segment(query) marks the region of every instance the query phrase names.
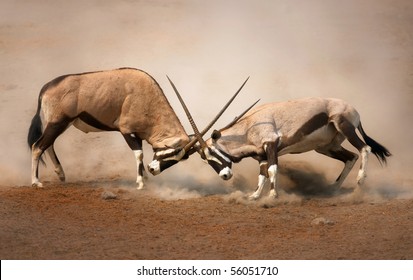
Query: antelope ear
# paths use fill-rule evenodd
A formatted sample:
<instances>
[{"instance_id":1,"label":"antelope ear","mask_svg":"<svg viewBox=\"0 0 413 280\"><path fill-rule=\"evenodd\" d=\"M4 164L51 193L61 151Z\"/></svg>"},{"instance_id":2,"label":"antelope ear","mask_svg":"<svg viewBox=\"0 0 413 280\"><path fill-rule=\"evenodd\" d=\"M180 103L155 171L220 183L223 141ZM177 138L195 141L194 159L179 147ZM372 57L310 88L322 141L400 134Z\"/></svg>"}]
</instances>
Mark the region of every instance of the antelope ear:
<instances>
[{"instance_id":1,"label":"antelope ear","mask_svg":"<svg viewBox=\"0 0 413 280\"><path fill-rule=\"evenodd\" d=\"M211 137L214 141L218 140L221 136L221 132L217 130L214 130L211 136Z\"/></svg>"}]
</instances>

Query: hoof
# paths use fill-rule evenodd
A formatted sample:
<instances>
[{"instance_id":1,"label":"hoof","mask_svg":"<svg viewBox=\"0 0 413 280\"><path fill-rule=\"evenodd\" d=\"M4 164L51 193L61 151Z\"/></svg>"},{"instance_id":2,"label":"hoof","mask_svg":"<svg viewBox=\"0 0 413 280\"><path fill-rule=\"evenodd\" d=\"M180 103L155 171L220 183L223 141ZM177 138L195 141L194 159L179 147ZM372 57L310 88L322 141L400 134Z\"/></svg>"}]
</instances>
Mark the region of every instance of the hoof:
<instances>
[{"instance_id":1,"label":"hoof","mask_svg":"<svg viewBox=\"0 0 413 280\"><path fill-rule=\"evenodd\" d=\"M32 187L39 188L43 188L43 184L39 182L34 182L33 184L32 182Z\"/></svg>"},{"instance_id":2,"label":"hoof","mask_svg":"<svg viewBox=\"0 0 413 280\"><path fill-rule=\"evenodd\" d=\"M269 197L273 199L279 198L278 197L278 193L273 190L270 190Z\"/></svg>"},{"instance_id":3,"label":"hoof","mask_svg":"<svg viewBox=\"0 0 413 280\"><path fill-rule=\"evenodd\" d=\"M61 182L65 182L65 174L62 169L58 169L60 168L54 170L57 175L58 175L59 179Z\"/></svg>"},{"instance_id":4,"label":"hoof","mask_svg":"<svg viewBox=\"0 0 413 280\"><path fill-rule=\"evenodd\" d=\"M365 180L367 176L365 175L358 175L357 180L357 184L359 185L363 185Z\"/></svg>"},{"instance_id":5,"label":"hoof","mask_svg":"<svg viewBox=\"0 0 413 280\"><path fill-rule=\"evenodd\" d=\"M143 190L145 187L143 183L137 183L137 190Z\"/></svg>"},{"instance_id":6,"label":"hoof","mask_svg":"<svg viewBox=\"0 0 413 280\"><path fill-rule=\"evenodd\" d=\"M252 200L258 200L259 196L260 195L253 194L247 197L249 198L247 199Z\"/></svg>"}]
</instances>

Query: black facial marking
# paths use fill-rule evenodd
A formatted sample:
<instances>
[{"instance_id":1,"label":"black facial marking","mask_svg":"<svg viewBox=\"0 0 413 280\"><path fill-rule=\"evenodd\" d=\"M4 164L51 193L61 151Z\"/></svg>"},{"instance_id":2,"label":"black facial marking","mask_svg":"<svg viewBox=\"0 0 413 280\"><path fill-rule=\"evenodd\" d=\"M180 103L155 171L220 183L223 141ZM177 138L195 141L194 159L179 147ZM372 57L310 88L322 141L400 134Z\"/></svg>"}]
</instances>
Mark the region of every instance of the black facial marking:
<instances>
[{"instance_id":1,"label":"black facial marking","mask_svg":"<svg viewBox=\"0 0 413 280\"><path fill-rule=\"evenodd\" d=\"M222 156L217 153L216 153L211 149L209 148L208 147L210 156L213 157L217 159L221 162L221 164L214 160L209 160L203 157L203 156L201 157L205 160L207 160L208 164L218 173L223 169L226 167L232 168L232 160L231 162L227 162ZM224 152L220 150L220 154L221 153L225 156L230 159L230 157Z\"/></svg>"},{"instance_id":2,"label":"black facial marking","mask_svg":"<svg viewBox=\"0 0 413 280\"><path fill-rule=\"evenodd\" d=\"M161 172L170 167L174 165L179 162L176 160L170 160L166 161L160 161L160 170Z\"/></svg>"},{"instance_id":3,"label":"black facial marking","mask_svg":"<svg viewBox=\"0 0 413 280\"><path fill-rule=\"evenodd\" d=\"M221 170L225 168L226 167L227 167L231 168L231 164L232 163L228 164L224 161L222 162L225 164L219 164L218 162L211 160L207 160L208 164L219 174Z\"/></svg>"},{"instance_id":4,"label":"black facial marking","mask_svg":"<svg viewBox=\"0 0 413 280\"><path fill-rule=\"evenodd\" d=\"M152 159L156 160L155 159L160 161L167 158L174 156L175 156L180 153L182 149L175 149L168 153L162 154L163 155L158 155L157 153L165 150L172 149L170 148L164 148L162 149L154 149L154 158Z\"/></svg>"}]
</instances>

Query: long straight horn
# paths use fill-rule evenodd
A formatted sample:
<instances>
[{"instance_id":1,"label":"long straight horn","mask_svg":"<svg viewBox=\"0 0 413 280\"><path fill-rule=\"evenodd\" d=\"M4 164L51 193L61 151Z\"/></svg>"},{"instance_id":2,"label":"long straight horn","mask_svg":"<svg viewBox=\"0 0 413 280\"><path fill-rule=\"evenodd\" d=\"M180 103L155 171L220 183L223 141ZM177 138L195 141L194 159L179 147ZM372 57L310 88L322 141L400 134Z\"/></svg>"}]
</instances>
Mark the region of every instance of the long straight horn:
<instances>
[{"instance_id":1,"label":"long straight horn","mask_svg":"<svg viewBox=\"0 0 413 280\"><path fill-rule=\"evenodd\" d=\"M221 116L229 106L239 93L242 89L250 77L248 77L241 86L238 90L233 96L221 110L205 129L201 132L201 136L204 136L209 130L216 122Z\"/></svg>"},{"instance_id":2,"label":"long straight horn","mask_svg":"<svg viewBox=\"0 0 413 280\"><path fill-rule=\"evenodd\" d=\"M202 148L208 147L202 137L206 134L211 127L212 127L225 111L236 97L249 79L249 77L247 78L238 90L221 110L216 116L207 126L204 130L200 133L190 113L181 96L177 90L175 86L168 76L167 77L183 107L188 118L195 133L196 137L196 138L189 142L185 147L185 151L188 151L198 141L200 142Z\"/></svg>"},{"instance_id":3,"label":"long straight horn","mask_svg":"<svg viewBox=\"0 0 413 280\"><path fill-rule=\"evenodd\" d=\"M232 121L227 125L219 130L222 131L232 126L233 125L241 118L253 107L261 100L259 99L255 102L249 107L238 116L235 117L233 121Z\"/></svg>"},{"instance_id":4,"label":"long straight horn","mask_svg":"<svg viewBox=\"0 0 413 280\"><path fill-rule=\"evenodd\" d=\"M178 98L184 110L193 129L195 134L196 138L189 142L184 148L186 152L187 152L198 140L203 148L207 146L200 133L188 109L186 105L178 91L173 83L167 75L167 77Z\"/></svg>"}]
</instances>

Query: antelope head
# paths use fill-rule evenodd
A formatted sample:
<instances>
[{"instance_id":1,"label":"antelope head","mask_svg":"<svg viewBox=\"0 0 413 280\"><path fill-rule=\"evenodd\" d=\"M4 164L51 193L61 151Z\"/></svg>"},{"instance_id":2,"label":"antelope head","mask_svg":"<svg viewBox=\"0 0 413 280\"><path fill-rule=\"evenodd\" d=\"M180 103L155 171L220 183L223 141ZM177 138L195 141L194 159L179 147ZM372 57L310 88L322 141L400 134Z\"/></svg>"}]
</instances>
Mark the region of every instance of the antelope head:
<instances>
[{"instance_id":1,"label":"antelope head","mask_svg":"<svg viewBox=\"0 0 413 280\"><path fill-rule=\"evenodd\" d=\"M227 180L231 178L233 174L232 169L232 162L229 156L224 153L218 149L213 145L209 145L204 141L203 137L219 118L229 106L244 86L249 78L247 78L236 93L232 97L205 129L201 133L198 129L186 105L178 91L172 81L167 77L176 94L182 106L195 133L195 137L190 141L185 148L186 153L191 154L195 152L195 151L199 153L202 159L208 163L219 175L222 179ZM258 101L257 101L238 117L229 125L231 125L244 115L250 108L255 105Z\"/></svg>"}]
</instances>

